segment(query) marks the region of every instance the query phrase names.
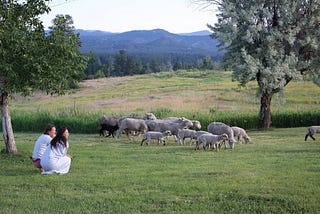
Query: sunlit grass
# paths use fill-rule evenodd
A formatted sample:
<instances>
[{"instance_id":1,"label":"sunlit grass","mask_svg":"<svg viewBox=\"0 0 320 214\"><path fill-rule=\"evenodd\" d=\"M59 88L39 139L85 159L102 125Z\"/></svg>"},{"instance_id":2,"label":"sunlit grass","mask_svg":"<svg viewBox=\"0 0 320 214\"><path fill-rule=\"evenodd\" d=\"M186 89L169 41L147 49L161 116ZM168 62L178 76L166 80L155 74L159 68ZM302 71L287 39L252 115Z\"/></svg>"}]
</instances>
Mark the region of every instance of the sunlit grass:
<instances>
[{"instance_id":1,"label":"sunlit grass","mask_svg":"<svg viewBox=\"0 0 320 214\"><path fill-rule=\"evenodd\" d=\"M16 133L16 142L20 152L16 155L7 155L0 152L0 178L1 188L0 197L1 203L0 212L5 213L149 213L222 213L317 213L320 208L318 201L320 200L320 170L318 161L320 157L319 140L304 142L305 128L293 128L289 129L272 129L264 132L252 130L247 131L253 142L247 145L237 145L233 151L223 149L219 152L211 151L194 151L193 147L187 146L177 146L171 138L166 146L159 146L153 143L149 146L140 146L141 138L137 138L131 143L123 135L119 140L99 137L99 135L75 134L71 132L69 153L74 156L69 174L62 176L57 175L43 176L34 167L29 159L37 133ZM0 145L0 150L5 150L3 141Z\"/></svg>"}]
</instances>

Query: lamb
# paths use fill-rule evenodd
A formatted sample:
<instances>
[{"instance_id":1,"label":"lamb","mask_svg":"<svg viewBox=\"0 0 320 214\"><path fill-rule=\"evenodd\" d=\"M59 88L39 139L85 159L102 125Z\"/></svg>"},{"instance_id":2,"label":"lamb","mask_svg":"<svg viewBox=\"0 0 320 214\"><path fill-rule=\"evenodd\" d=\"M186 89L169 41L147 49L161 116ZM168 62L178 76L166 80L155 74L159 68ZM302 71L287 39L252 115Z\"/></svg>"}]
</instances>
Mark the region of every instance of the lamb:
<instances>
[{"instance_id":1,"label":"lamb","mask_svg":"<svg viewBox=\"0 0 320 214\"><path fill-rule=\"evenodd\" d=\"M196 136L196 143L195 150L199 150L199 144L200 146L198 139L201 135L206 134L211 134L209 132L205 131L197 131Z\"/></svg>"},{"instance_id":2,"label":"lamb","mask_svg":"<svg viewBox=\"0 0 320 214\"><path fill-rule=\"evenodd\" d=\"M109 137L111 134L113 138L114 136L115 138L115 133L118 129L119 128L118 124L118 120L120 119L113 117L108 117L104 115L103 116L99 118L100 126L100 131L99 129L100 136L104 136ZM107 130L108 134L106 135L104 134Z\"/></svg>"},{"instance_id":3,"label":"lamb","mask_svg":"<svg viewBox=\"0 0 320 214\"><path fill-rule=\"evenodd\" d=\"M312 136L316 133L320 133L320 126L311 126L307 128L307 132L305 138L305 142L307 139L309 135L314 141L316 139Z\"/></svg>"},{"instance_id":4,"label":"lamb","mask_svg":"<svg viewBox=\"0 0 320 214\"><path fill-rule=\"evenodd\" d=\"M182 129L178 131L178 141L181 142L182 140L182 145L185 145L185 140L186 138L190 138L190 145L192 145L192 139L196 139L197 137L197 131L188 129Z\"/></svg>"},{"instance_id":5,"label":"lamb","mask_svg":"<svg viewBox=\"0 0 320 214\"><path fill-rule=\"evenodd\" d=\"M163 119L151 120L147 120L148 130L150 131L154 131L163 132L167 130L170 130L172 135L173 135L177 144L179 143L178 140L178 134L179 130L192 126L192 122L190 120L183 118L179 118L179 120L175 120L175 122L170 121L170 120Z\"/></svg>"},{"instance_id":6,"label":"lamb","mask_svg":"<svg viewBox=\"0 0 320 214\"><path fill-rule=\"evenodd\" d=\"M247 144L251 141L250 137L249 137L244 129L239 127L234 126L232 127L231 127L234 133L234 137L237 138L238 142L238 143L242 143L242 139L244 139L245 143Z\"/></svg>"},{"instance_id":7,"label":"lamb","mask_svg":"<svg viewBox=\"0 0 320 214\"><path fill-rule=\"evenodd\" d=\"M225 134L218 135L214 135L210 133L208 134L204 134L202 135L198 138L199 144L203 143L203 148L205 152L209 146L212 145L216 150L216 151L220 150L221 146L221 142L228 140L228 135L224 133Z\"/></svg>"},{"instance_id":8,"label":"lamb","mask_svg":"<svg viewBox=\"0 0 320 214\"><path fill-rule=\"evenodd\" d=\"M152 139L157 140L158 140L158 145L159 145L161 141L162 142L164 146L165 144L165 139L172 134L171 133L169 130L167 130L164 132L149 131L145 133L143 138L141 142L141 146L145 143L143 142L147 140L147 145L149 145Z\"/></svg>"},{"instance_id":9,"label":"lamb","mask_svg":"<svg viewBox=\"0 0 320 214\"><path fill-rule=\"evenodd\" d=\"M231 149L234 149L234 145L236 142L235 138L234 140L234 135L233 131L231 127L221 122L213 122L208 125L208 132L209 132L213 134L220 135L224 133L226 133L228 136L229 145Z\"/></svg>"},{"instance_id":10,"label":"lamb","mask_svg":"<svg viewBox=\"0 0 320 214\"><path fill-rule=\"evenodd\" d=\"M120 138L119 137L124 130L126 134L129 139L131 139L131 134L129 133L136 132L142 133L144 134L148 129L146 122L142 119L130 118L124 118L120 120L119 120L118 124L119 128L116 135L116 138Z\"/></svg>"}]
</instances>

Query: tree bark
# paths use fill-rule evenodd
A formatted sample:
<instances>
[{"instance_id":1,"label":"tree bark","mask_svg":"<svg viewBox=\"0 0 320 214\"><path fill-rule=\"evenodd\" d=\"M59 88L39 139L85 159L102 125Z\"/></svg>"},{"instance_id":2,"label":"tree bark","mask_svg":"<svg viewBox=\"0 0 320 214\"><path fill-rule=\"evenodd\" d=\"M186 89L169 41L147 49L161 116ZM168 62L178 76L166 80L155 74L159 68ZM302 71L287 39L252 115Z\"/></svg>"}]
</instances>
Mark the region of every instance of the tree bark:
<instances>
[{"instance_id":1,"label":"tree bark","mask_svg":"<svg viewBox=\"0 0 320 214\"><path fill-rule=\"evenodd\" d=\"M272 94L266 93L264 92L261 97L260 109L259 116L259 128L266 129L267 129L270 127L271 121L271 107L270 109L271 104Z\"/></svg>"},{"instance_id":2,"label":"tree bark","mask_svg":"<svg viewBox=\"0 0 320 214\"><path fill-rule=\"evenodd\" d=\"M2 92L1 95L0 105L2 116L2 126L3 136L6 147L6 152L10 154L13 154L17 152L17 150L14 138L13 132L9 107L9 100L8 95L6 92Z\"/></svg>"}]
</instances>

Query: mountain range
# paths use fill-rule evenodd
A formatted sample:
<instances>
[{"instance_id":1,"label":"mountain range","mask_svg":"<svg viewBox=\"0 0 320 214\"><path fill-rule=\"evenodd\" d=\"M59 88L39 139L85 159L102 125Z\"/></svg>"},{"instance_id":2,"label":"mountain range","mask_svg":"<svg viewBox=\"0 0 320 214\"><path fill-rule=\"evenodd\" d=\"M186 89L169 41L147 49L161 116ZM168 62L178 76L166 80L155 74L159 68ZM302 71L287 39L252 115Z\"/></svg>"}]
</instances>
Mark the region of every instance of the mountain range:
<instances>
[{"instance_id":1,"label":"mountain range","mask_svg":"<svg viewBox=\"0 0 320 214\"><path fill-rule=\"evenodd\" d=\"M121 50L124 50L128 53L132 54L136 53L151 54L179 53L188 54L209 55L215 57L222 56L222 52L216 46L220 43L216 40L211 38L209 30L180 34L174 34L162 29L146 30L136 30L119 33L114 33L105 31L91 30L81 30L79 29L74 32L79 33L82 44L80 51L86 54L91 51L95 53L117 53Z\"/></svg>"}]
</instances>

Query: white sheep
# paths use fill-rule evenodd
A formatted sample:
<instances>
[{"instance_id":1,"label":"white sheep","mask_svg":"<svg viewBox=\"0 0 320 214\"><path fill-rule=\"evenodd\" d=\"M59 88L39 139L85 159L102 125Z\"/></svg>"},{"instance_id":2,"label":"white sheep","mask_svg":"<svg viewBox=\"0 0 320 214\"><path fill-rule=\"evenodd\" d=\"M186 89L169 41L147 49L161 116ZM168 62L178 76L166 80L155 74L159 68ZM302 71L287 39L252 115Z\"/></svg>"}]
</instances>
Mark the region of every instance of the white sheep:
<instances>
[{"instance_id":1,"label":"white sheep","mask_svg":"<svg viewBox=\"0 0 320 214\"><path fill-rule=\"evenodd\" d=\"M307 128L307 132L305 138L305 142L307 139L309 135L314 141L316 139L312 136L316 133L320 133L320 126L311 126Z\"/></svg>"},{"instance_id":2,"label":"white sheep","mask_svg":"<svg viewBox=\"0 0 320 214\"><path fill-rule=\"evenodd\" d=\"M147 144L148 145L149 145L152 139L153 140L158 140L158 146L161 142L162 143L165 145L165 139L172 134L171 133L169 130L167 130L164 132L149 131L145 133L141 142L141 147L143 144L145 140Z\"/></svg>"},{"instance_id":3,"label":"white sheep","mask_svg":"<svg viewBox=\"0 0 320 214\"><path fill-rule=\"evenodd\" d=\"M234 140L234 135L233 131L231 127L221 122L213 122L208 125L208 132L209 132L213 134L220 135L224 133L226 133L228 136L229 141L228 142L231 149L233 149L236 142L235 138Z\"/></svg>"},{"instance_id":4,"label":"white sheep","mask_svg":"<svg viewBox=\"0 0 320 214\"><path fill-rule=\"evenodd\" d=\"M191 126L192 126L192 122L190 120L183 118L179 118L178 120L174 120L174 123L172 120L162 119L150 120L146 120L146 122L148 126L148 130L150 131L154 131L163 132L167 130L170 130L172 135L173 135L177 144L179 144L178 139L178 134L179 130L183 129L188 128Z\"/></svg>"},{"instance_id":5,"label":"white sheep","mask_svg":"<svg viewBox=\"0 0 320 214\"><path fill-rule=\"evenodd\" d=\"M247 144L251 141L250 137L249 137L244 129L240 127L232 126L234 127L231 127L234 133L234 137L238 140L238 143L242 143L242 139L244 139L245 143Z\"/></svg>"},{"instance_id":6,"label":"white sheep","mask_svg":"<svg viewBox=\"0 0 320 214\"><path fill-rule=\"evenodd\" d=\"M200 131L202 130L198 131L197 130L196 137L196 143L195 150L199 150L199 144L200 146L198 139L201 135L206 134L210 134L210 133L206 131Z\"/></svg>"},{"instance_id":7,"label":"white sheep","mask_svg":"<svg viewBox=\"0 0 320 214\"><path fill-rule=\"evenodd\" d=\"M131 140L131 133L142 133L144 134L148 129L146 122L142 119L130 118L123 118L119 120L118 124L119 128L116 135L116 138L120 138L119 137L124 130L126 134L129 139Z\"/></svg>"},{"instance_id":8,"label":"white sheep","mask_svg":"<svg viewBox=\"0 0 320 214\"><path fill-rule=\"evenodd\" d=\"M167 118L163 118L162 120L176 123L179 122L181 122L181 120L188 120L192 122L192 125L189 127L194 127L198 129L201 129L201 123L199 121L195 120L190 120L184 117L165 117Z\"/></svg>"},{"instance_id":9,"label":"white sheep","mask_svg":"<svg viewBox=\"0 0 320 214\"><path fill-rule=\"evenodd\" d=\"M186 138L190 138L190 145L192 145L192 140L197 138L197 131L188 129L182 129L178 131L178 138L179 144L181 141L182 145L185 145L185 140Z\"/></svg>"},{"instance_id":10,"label":"white sheep","mask_svg":"<svg viewBox=\"0 0 320 214\"><path fill-rule=\"evenodd\" d=\"M216 151L220 150L221 146L221 142L222 143L228 140L228 135L224 133L224 134L219 135L215 135L210 133L209 134L205 134L201 135L198 139L199 144L203 143L203 148L205 152L210 145L211 148L211 146L216 149Z\"/></svg>"}]
</instances>

